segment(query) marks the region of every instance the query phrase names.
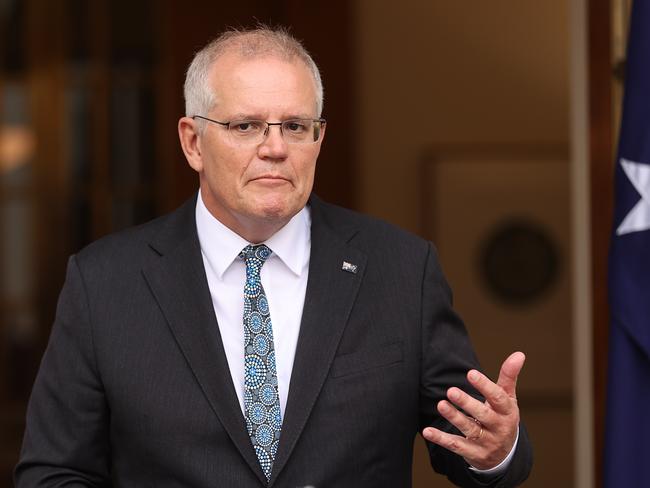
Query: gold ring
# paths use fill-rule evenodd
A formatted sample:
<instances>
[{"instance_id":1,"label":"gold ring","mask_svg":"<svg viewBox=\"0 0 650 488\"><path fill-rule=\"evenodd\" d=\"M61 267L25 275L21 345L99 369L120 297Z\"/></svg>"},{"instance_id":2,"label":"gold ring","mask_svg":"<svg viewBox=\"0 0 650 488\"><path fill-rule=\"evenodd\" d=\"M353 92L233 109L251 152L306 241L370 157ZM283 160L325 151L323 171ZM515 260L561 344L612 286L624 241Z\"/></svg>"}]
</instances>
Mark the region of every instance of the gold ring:
<instances>
[{"instance_id":1,"label":"gold ring","mask_svg":"<svg viewBox=\"0 0 650 488\"><path fill-rule=\"evenodd\" d=\"M474 441L475 441L479 440L482 436L484 431L482 423L477 419L472 417L470 417L480 428L480 430L477 436L473 437L467 437L467 439Z\"/></svg>"}]
</instances>

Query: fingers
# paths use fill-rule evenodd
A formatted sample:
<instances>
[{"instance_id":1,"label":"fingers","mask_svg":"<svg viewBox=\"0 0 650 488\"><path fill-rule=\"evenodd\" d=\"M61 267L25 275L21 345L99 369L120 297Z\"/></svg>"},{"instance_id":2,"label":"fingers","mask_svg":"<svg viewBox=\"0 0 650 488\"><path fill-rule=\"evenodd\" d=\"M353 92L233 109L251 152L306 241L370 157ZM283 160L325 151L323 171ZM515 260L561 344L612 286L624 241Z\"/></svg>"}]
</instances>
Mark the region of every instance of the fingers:
<instances>
[{"instance_id":1,"label":"fingers","mask_svg":"<svg viewBox=\"0 0 650 488\"><path fill-rule=\"evenodd\" d=\"M507 394L513 397L516 397L516 387L518 375L523 367L526 357L522 352L515 352L508 357L504 362L501 368L497 384L505 390Z\"/></svg>"},{"instance_id":2,"label":"fingers","mask_svg":"<svg viewBox=\"0 0 650 488\"><path fill-rule=\"evenodd\" d=\"M516 399L516 389L517 379L525 361L525 355L519 351L510 355L503 364L496 384L477 370L470 370L467 375L469 383L484 396L485 402L480 401L456 387L451 387L447 392L448 400L441 400L437 406L439 413L466 437L447 433L432 427L425 428L422 433L424 439L441 446L465 458L468 463L480 469L487 469L495 466L504 459L511 450L516 438L519 421L519 411Z\"/></svg>"},{"instance_id":3,"label":"fingers","mask_svg":"<svg viewBox=\"0 0 650 488\"><path fill-rule=\"evenodd\" d=\"M471 465L479 469L488 469L498 465L507 455L514 443L519 420L518 409L515 400L507 396L502 388L483 377L482 380L501 391L502 396L506 398L513 406L510 414L504 414L497 411L488 401L482 402L474 398L457 388L453 387L449 389L448 394L450 401L444 400L440 401L437 406L439 413L462 433L462 435L454 435L429 426L421 432L425 439L461 456ZM464 411L458 410L457 406Z\"/></svg>"},{"instance_id":4,"label":"fingers","mask_svg":"<svg viewBox=\"0 0 650 488\"><path fill-rule=\"evenodd\" d=\"M476 370L471 370L468 374L468 380L486 399L495 411L502 414L509 415L516 404L512 399L516 399L516 390L517 378L522 368L525 361L525 355L520 352L514 352L503 362L497 383L492 382L488 377ZM469 412L474 416L482 421L481 417L476 417L473 412Z\"/></svg>"},{"instance_id":5,"label":"fingers","mask_svg":"<svg viewBox=\"0 0 650 488\"><path fill-rule=\"evenodd\" d=\"M512 442L507 446L502 446L496 438L488 438L482 443L456 435L450 434L432 427L427 427L422 432L422 436L428 441L438 445L464 458L473 467L484 470L493 468L500 464L507 456L512 448Z\"/></svg>"},{"instance_id":6,"label":"fingers","mask_svg":"<svg viewBox=\"0 0 650 488\"><path fill-rule=\"evenodd\" d=\"M480 451L476 444L468 439L457 435L447 433L433 427L427 427L422 432L422 436L428 441L436 444L467 459L475 458Z\"/></svg>"},{"instance_id":7,"label":"fingers","mask_svg":"<svg viewBox=\"0 0 650 488\"><path fill-rule=\"evenodd\" d=\"M467 415L458 412L465 417L470 416L478 420L485 425L491 425L495 419L495 413L489 404L478 400L457 387L452 387L447 391L447 396L451 403L464 411ZM437 406L441 414L451 422L451 419L446 416L440 409L441 401ZM463 429L454 423L454 425L462 431ZM448 403L449 408L457 410Z\"/></svg>"},{"instance_id":8,"label":"fingers","mask_svg":"<svg viewBox=\"0 0 650 488\"><path fill-rule=\"evenodd\" d=\"M446 401L443 400L438 403L438 410L444 418L448 420L453 425L469 440L480 442L483 439L484 429L481 422L462 413Z\"/></svg>"},{"instance_id":9,"label":"fingers","mask_svg":"<svg viewBox=\"0 0 650 488\"><path fill-rule=\"evenodd\" d=\"M471 410L465 408L471 408L475 402L484 406L487 410L491 406L493 410L500 414L506 415L510 414L513 402L513 400L505 391L502 387L491 381L488 377L477 371L469 371L468 378L470 382L485 398L489 406L479 402L465 392L462 403L457 404L462 408L470 413L471 415L485 423L490 421L483 417L481 411Z\"/></svg>"}]
</instances>

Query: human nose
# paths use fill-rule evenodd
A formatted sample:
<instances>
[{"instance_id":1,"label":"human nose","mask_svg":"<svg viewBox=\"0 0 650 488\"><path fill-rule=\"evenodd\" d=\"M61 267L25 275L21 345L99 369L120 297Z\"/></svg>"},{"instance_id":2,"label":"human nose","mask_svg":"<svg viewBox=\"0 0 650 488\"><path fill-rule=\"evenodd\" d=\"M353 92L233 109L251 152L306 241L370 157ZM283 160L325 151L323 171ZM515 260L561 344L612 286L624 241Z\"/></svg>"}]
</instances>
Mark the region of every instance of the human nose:
<instances>
[{"instance_id":1,"label":"human nose","mask_svg":"<svg viewBox=\"0 0 650 488\"><path fill-rule=\"evenodd\" d=\"M258 151L261 158L282 159L286 158L288 150L288 145L284 139L280 125L274 125L276 124L268 126L265 138L259 146Z\"/></svg>"}]
</instances>

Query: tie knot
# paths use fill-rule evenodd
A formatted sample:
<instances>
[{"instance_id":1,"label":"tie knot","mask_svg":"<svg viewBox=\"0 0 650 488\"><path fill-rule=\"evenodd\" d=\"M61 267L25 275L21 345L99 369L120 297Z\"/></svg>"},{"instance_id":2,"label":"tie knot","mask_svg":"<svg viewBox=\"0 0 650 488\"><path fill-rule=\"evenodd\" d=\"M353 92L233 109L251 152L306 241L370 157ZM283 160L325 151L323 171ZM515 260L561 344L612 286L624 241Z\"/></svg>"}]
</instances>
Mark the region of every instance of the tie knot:
<instances>
[{"instance_id":1,"label":"tie knot","mask_svg":"<svg viewBox=\"0 0 650 488\"><path fill-rule=\"evenodd\" d=\"M272 252L266 245L261 244L259 245L248 245L240 252L239 257L245 260L246 266L246 282L244 292L246 297L251 298L257 297L260 293L262 289L260 275L261 267Z\"/></svg>"},{"instance_id":2,"label":"tie knot","mask_svg":"<svg viewBox=\"0 0 650 488\"><path fill-rule=\"evenodd\" d=\"M244 259L246 263L247 268L261 268L261 267L271 254L272 252L269 247L264 244L257 245L249 245L244 248L239 254L240 258Z\"/></svg>"}]
</instances>

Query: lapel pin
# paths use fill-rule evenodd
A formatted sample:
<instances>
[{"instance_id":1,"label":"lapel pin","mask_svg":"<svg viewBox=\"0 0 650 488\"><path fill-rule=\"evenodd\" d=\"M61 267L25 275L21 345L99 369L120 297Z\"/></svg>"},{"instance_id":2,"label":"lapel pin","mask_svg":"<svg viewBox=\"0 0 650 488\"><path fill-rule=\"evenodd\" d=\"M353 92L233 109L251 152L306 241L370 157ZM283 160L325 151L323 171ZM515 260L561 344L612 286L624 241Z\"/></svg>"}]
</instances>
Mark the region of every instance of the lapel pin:
<instances>
[{"instance_id":1,"label":"lapel pin","mask_svg":"<svg viewBox=\"0 0 650 488\"><path fill-rule=\"evenodd\" d=\"M344 261L342 265L342 270L351 273L356 274L357 272L357 265Z\"/></svg>"}]
</instances>

